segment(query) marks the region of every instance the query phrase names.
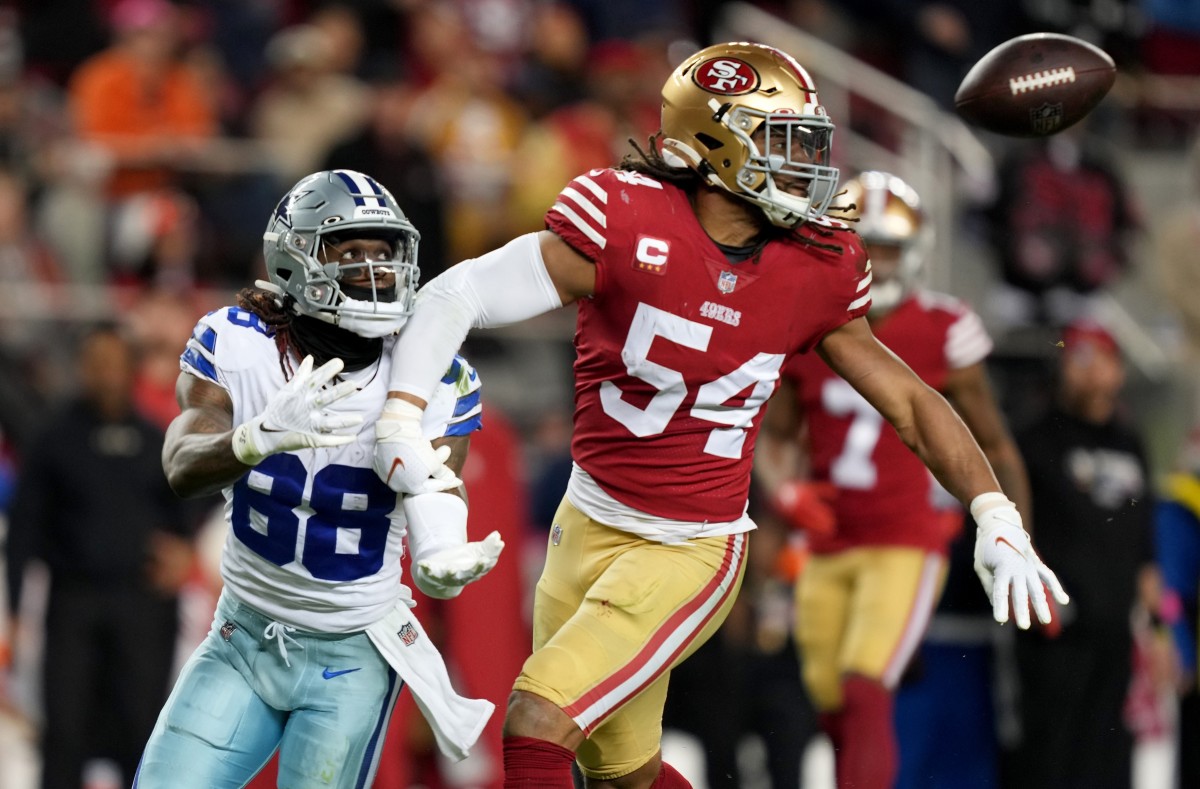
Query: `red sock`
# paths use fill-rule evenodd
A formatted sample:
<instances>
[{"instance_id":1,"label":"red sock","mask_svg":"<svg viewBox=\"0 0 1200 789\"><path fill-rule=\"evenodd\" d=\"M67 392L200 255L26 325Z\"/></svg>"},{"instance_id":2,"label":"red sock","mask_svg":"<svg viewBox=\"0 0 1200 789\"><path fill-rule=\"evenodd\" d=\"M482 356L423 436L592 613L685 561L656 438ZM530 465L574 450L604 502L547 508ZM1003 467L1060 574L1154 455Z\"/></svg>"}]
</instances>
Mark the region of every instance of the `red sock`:
<instances>
[{"instance_id":1,"label":"red sock","mask_svg":"<svg viewBox=\"0 0 1200 789\"><path fill-rule=\"evenodd\" d=\"M837 784L840 789L891 789L897 773L897 747L893 721L893 696L880 682L852 674L843 680L844 703L841 713L842 750L837 759Z\"/></svg>"},{"instance_id":2,"label":"red sock","mask_svg":"<svg viewBox=\"0 0 1200 789\"><path fill-rule=\"evenodd\" d=\"M661 770L655 780L651 785L650 789L693 789L692 785L674 768L664 761L661 765Z\"/></svg>"},{"instance_id":3,"label":"red sock","mask_svg":"<svg viewBox=\"0 0 1200 789\"><path fill-rule=\"evenodd\" d=\"M835 753L841 750L842 746L842 713L840 709L839 710L827 711L819 713L819 724L823 732L829 737Z\"/></svg>"},{"instance_id":4,"label":"red sock","mask_svg":"<svg viewBox=\"0 0 1200 789\"><path fill-rule=\"evenodd\" d=\"M507 736L503 738L504 789L569 789L573 787L572 768L575 756L573 751L549 741L523 736Z\"/></svg>"}]
</instances>

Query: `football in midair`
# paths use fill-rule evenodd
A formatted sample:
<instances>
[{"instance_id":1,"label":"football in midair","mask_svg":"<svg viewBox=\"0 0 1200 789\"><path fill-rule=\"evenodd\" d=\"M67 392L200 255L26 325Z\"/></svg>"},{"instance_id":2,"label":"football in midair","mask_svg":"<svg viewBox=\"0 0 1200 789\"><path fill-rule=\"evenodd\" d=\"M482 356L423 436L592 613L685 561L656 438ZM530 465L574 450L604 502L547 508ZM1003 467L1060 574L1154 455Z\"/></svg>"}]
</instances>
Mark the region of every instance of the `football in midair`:
<instances>
[{"instance_id":1,"label":"football in midair","mask_svg":"<svg viewBox=\"0 0 1200 789\"><path fill-rule=\"evenodd\" d=\"M1112 57L1097 47L1076 37L1053 33L1033 33L1008 40L991 50L972 67L962 81L955 95L955 110L968 123L999 134L1017 137L1045 137L1066 129L1086 116L1105 96L1115 82L1116 70Z\"/></svg>"}]
</instances>

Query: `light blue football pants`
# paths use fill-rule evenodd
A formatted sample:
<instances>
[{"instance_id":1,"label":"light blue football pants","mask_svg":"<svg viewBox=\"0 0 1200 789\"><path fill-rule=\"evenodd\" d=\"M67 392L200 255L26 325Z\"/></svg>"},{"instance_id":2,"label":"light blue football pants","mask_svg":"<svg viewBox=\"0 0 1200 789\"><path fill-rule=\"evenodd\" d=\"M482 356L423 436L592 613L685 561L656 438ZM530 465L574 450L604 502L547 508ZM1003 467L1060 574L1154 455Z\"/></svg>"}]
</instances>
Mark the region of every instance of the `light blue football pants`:
<instances>
[{"instance_id":1,"label":"light blue football pants","mask_svg":"<svg viewBox=\"0 0 1200 789\"><path fill-rule=\"evenodd\" d=\"M148 741L133 785L135 789L233 789L246 785L279 749L279 788L286 789L369 787L373 780L390 717L403 684L364 633L320 634L288 630L226 592L222 594L211 631L185 665Z\"/></svg>"}]
</instances>

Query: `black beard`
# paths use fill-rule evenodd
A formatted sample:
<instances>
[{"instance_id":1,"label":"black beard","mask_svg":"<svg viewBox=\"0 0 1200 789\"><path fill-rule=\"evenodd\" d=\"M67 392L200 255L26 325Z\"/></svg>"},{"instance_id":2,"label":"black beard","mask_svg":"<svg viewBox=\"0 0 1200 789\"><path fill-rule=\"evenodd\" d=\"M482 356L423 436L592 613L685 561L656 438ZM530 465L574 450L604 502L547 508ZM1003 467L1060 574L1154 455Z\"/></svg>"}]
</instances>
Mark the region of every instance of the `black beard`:
<instances>
[{"instance_id":1,"label":"black beard","mask_svg":"<svg viewBox=\"0 0 1200 789\"><path fill-rule=\"evenodd\" d=\"M296 315L288 327L302 356L312 354L316 368L333 358L343 359L345 371L351 372L363 369L378 360L382 354L383 338L365 338L347 330L306 315Z\"/></svg>"}]
</instances>

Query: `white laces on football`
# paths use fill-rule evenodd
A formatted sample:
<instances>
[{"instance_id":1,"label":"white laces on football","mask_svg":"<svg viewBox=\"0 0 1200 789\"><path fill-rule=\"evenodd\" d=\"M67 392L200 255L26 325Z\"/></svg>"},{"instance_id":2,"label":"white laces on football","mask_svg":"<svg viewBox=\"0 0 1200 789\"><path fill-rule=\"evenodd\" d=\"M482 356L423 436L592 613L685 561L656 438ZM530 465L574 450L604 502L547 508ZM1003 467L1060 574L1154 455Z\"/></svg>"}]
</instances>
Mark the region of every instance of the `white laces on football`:
<instances>
[{"instance_id":1,"label":"white laces on football","mask_svg":"<svg viewBox=\"0 0 1200 789\"><path fill-rule=\"evenodd\" d=\"M281 623L276 621L271 621L264 629L263 634L263 638L268 640L275 639L281 656L284 660L286 665L290 668L290 662L288 658L286 642L290 642L294 644L299 645L298 641L290 636L289 633L295 632L296 628Z\"/></svg>"}]
</instances>

